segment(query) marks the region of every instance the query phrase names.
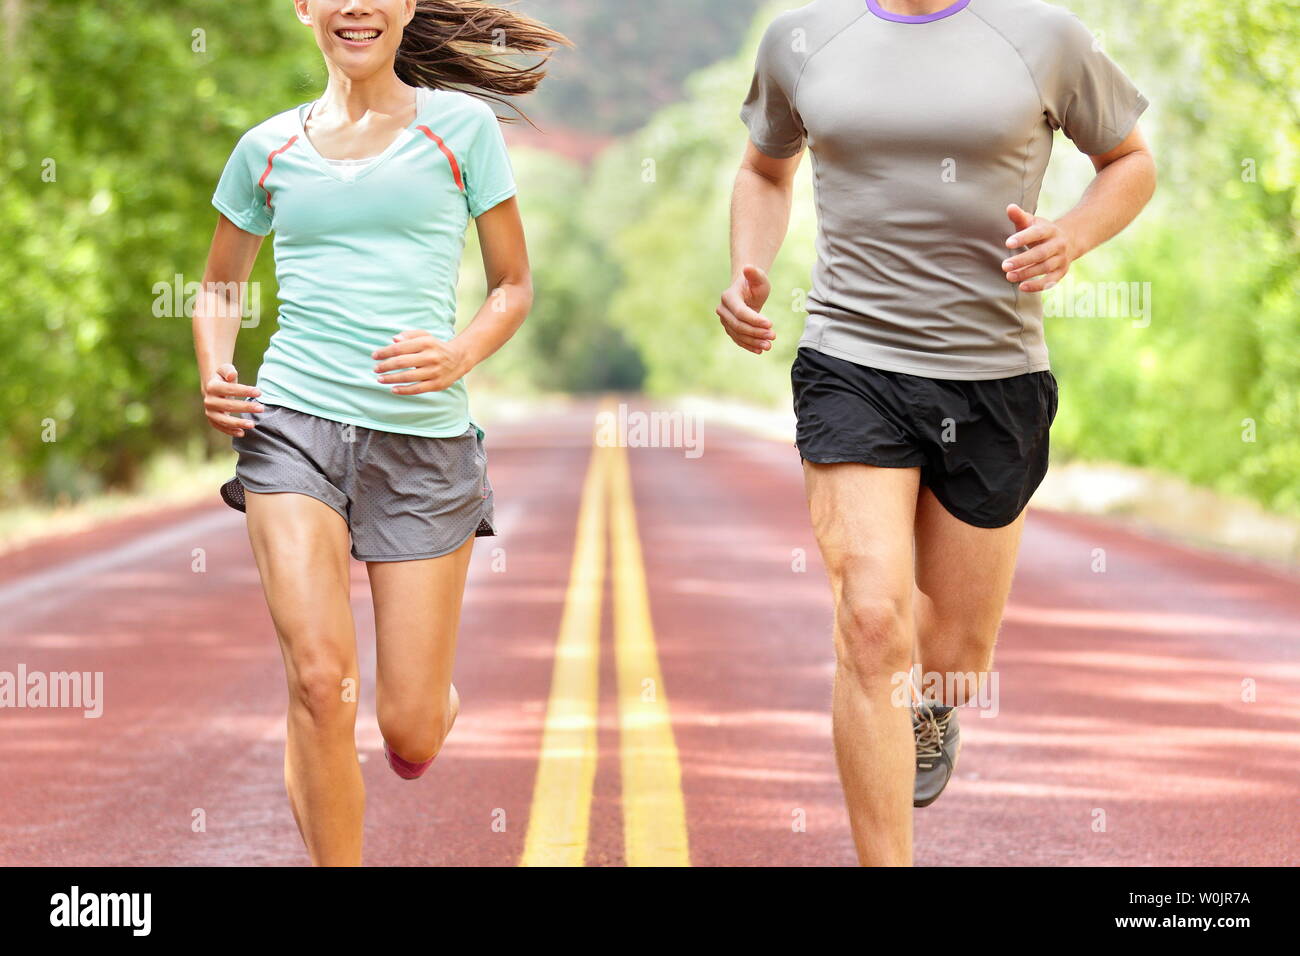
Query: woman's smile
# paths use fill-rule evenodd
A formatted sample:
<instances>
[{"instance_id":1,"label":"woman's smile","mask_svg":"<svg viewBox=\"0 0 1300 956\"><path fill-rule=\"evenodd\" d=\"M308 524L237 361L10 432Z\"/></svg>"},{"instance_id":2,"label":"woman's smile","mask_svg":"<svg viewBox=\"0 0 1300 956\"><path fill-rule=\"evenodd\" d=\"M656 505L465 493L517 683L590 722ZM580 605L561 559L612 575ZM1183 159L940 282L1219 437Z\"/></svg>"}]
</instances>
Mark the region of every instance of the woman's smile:
<instances>
[{"instance_id":1,"label":"woman's smile","mask_svg":"<svg viewBox=\"0 0 1300 956\"><path fill-rule=\"evenodd\" d=\"M380 28L361 28L351 27L334 30L334 34L348 46L359 47L369 46L378 40L383 32Z\"/></svg>"}]
</instances>

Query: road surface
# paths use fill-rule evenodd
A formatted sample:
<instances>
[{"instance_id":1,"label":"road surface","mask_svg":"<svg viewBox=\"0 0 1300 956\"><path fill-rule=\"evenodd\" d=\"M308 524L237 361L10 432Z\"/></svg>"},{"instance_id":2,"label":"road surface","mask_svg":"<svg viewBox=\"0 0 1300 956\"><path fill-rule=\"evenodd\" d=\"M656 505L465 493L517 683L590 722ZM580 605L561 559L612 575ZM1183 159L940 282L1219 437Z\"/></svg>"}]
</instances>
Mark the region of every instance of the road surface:
<instances>
[{"instance_id":1,"label":"road surface","mask_svg":"<svg viewBox=\"0 0 1300 956\"><path fill-rule=\"evenodd\" d=\"M364 566L353 561L352 593L363 671L357 737L368 791L366 863L378 865L850 865L855 861L830 746L829 697L833 665L828 588L806 517L798 455L789 445L703 421L703 455L680 448L595 446L592 402L528 422L486 423L500 536L478 540L469 581L456 675L464 710L437 764L421 782L400 781L385 765L373 712L373 628ZM1300 577L1147 539L1105 521L1033 511L996 660L996 715L962 711L964 749L956 777L940 801L915 815L918 865L1297 864L1300 780ZM242 520L218 501L114 523L0 556L0 681L5 671L103 673L103 716L62 708L0 708L0 863L8 865L297 865L307 863L282 789L284 674Z\"/></svg>"}]
</instances>

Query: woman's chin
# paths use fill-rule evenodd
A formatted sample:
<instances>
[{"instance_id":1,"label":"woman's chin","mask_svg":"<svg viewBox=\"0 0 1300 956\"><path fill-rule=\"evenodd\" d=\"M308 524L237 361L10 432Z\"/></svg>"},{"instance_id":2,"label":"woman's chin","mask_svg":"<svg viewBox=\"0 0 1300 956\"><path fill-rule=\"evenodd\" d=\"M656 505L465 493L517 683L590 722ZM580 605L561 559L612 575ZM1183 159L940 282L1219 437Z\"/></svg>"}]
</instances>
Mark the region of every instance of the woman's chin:
<instances>
[{"instance_id":1,"label":"woman's chin","mask_svg":"<svg viewBox=\"0 0 1300 956\"><path fill-rule=\"evenodd\" d=\"M343 49L336 45L331 49L322 51L331 64L353 79L368 76L392 62L392 58L377 46L366 49Z\"/></svg>"}]
</instances>

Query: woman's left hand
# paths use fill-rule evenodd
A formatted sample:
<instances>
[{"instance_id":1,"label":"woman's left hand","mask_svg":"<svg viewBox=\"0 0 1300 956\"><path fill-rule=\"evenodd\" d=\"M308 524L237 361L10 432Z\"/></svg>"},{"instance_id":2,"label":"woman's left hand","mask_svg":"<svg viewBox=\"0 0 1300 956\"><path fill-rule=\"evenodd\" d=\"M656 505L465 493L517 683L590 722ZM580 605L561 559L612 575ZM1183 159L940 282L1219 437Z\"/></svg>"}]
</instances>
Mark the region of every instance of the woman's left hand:
<instances>
[{"instance_id":1,"label":"woman's left hand","mask_svg":"<svg viewBox=\"0 0 1300 956\"><path fill-rule=\"evenodd\" d=\"M425 330L408 330L395 335L393 343L375 351L372 355L378 362L375 369L381 383L393 385L392 393L410 395L445 390L466 375L472 366L464 347L455 339L441 341Z\"/></svg>"}]
</instances>

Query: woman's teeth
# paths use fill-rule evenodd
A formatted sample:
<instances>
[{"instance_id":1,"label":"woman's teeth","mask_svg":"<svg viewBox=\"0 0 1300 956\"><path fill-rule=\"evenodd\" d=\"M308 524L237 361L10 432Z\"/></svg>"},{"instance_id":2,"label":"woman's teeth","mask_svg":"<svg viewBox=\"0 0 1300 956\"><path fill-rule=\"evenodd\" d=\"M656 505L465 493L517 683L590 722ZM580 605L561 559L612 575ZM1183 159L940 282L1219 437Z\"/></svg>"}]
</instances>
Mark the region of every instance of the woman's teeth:
<instances>
[{"instance_id":1,"label":"woman's teeth","mask_svg":"<svg viewBox=\"0 0 1300 956\"><path fill-rule=\"evenodd\" d=\"M380 34L379 30L339 30L338 35L345 39L353 41L364 41L377 39Z\"/></svg>"}]
</instances>

